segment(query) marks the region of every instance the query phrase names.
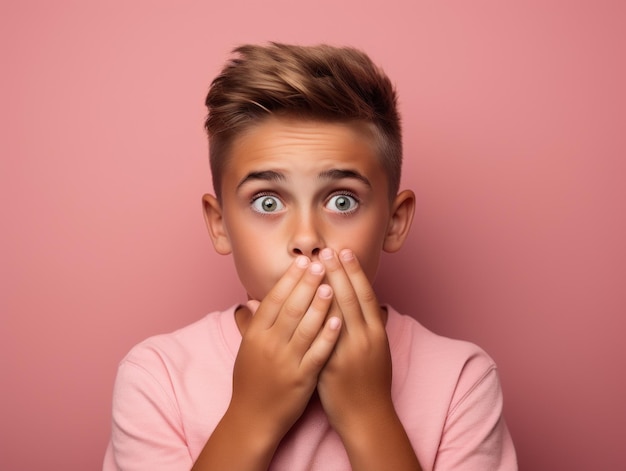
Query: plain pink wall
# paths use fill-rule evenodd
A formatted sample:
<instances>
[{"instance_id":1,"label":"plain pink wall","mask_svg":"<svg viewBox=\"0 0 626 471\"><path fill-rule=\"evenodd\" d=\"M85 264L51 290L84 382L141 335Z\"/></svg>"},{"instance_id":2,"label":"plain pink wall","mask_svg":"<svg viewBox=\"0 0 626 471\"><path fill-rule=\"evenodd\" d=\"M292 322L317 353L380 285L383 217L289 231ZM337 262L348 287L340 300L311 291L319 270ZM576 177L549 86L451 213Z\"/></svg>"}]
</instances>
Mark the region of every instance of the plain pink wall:
<instances>
[{"instance_id":1,"label":"plain pink wall","mask_svg":"<svg viewBox=\"0 0 626 471\"><path fill-rule=\"evenodd\" d=\"M385 257L377 284L380 296L441 334L473 340L488 350L501 367L507 417L523 469L622 469L623 431L626 424L626 356L622 337L626 328L626 240L624 9L621 2L380 1L376 2L321 0L299 4L280 0L213 2L138 1L76 2L4 2L0 21L1 75L1 331L0 470L99 469L108 437L111 391L117 363L133 344L152 334L171 330L243 298L229 260L213 253L202 222L200 196L211 188L203 129L203 99L209 83L235 44L272 40L356 45L368 51L398 84L404 121L406 158L404 185L415 189L419 203L412 237L400 256Z\"/></svg>"}]
</instances>

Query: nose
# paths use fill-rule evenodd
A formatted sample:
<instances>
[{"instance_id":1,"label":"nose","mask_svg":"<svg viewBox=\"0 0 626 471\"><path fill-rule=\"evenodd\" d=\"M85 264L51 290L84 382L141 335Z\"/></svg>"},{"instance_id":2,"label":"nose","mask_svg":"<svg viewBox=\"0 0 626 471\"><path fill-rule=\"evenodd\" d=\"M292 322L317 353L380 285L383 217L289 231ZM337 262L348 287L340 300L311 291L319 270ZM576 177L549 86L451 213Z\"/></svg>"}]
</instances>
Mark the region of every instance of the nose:
<instances>
[{"instance_id":1,"label":"nose","mask_svg":"<svg viewBox=\"0 0 626 471\"><path fill-rule=\"evenodd\" d=\"M293 255L304 255L312 259L317 256L324 245L320 223L313 214L307 212L294 215L290 230L289 251Z\"/></svg>"}]
</instances>

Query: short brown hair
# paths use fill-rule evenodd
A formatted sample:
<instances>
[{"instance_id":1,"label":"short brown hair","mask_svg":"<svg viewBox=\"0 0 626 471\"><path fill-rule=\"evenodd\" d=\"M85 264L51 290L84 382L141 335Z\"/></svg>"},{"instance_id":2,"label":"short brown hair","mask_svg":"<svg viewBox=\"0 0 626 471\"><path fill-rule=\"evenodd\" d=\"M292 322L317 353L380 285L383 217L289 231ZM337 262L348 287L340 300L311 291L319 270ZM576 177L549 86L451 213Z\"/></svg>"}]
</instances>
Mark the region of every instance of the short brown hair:
<instances>
[{"instance_id":1,"label":"short brown hair","mask_svg":"<svg viewBox=\"0 0 626 471\"><path fill-rule=\"evenodd\" d=\"M210 161L214 190L219 199L221 195L221 177L230 147L235 139L251 126L272 115L291 116L298 118L340 122L361 121L372 123L376 131L379 150L383 165L388 174L390 197L396 196L400 182L402 155L401 130L395 89L387 76L365 53L350 47L335 47L327 45L303 46L272 43L266 46L244 45L233 49L234 57L228 62L212 83L205 102L209 112L205 124L210 146Z\"/></svg>"}]
</instances>

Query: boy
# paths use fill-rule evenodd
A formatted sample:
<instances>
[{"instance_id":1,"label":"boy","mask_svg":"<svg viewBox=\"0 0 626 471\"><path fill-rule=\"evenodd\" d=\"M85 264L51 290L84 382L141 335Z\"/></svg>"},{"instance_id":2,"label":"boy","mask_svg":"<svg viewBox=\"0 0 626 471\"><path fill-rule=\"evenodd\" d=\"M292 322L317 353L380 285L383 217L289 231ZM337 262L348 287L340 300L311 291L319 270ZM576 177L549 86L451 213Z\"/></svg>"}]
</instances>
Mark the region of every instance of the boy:
<instances>
[{"instance_id":1,"label":"boy","mask_svg":"<svg viewBox=\"0 0 626 471\"><path fill-rule=\"evenodd\" d=\"M134 348L120 365L114 393L112 438L105 459L104 470L364 470L517 470L513 445L501 414L502 400L495 364L479 347L433 335L414 320L378 303L372 287L381 251L397 252L405 241L413 218L414 196L411 191L400 191L401 135L395 92L388 78L362 53L351 48L307 47L273 44L237 47L236 55L212 84L206 100L211 167L215 194L203 196L205 219L216 252L233 255L238 276L248 295L248 302L209 316L172 334L153 337Z\"/></svg>"}]
</instances>

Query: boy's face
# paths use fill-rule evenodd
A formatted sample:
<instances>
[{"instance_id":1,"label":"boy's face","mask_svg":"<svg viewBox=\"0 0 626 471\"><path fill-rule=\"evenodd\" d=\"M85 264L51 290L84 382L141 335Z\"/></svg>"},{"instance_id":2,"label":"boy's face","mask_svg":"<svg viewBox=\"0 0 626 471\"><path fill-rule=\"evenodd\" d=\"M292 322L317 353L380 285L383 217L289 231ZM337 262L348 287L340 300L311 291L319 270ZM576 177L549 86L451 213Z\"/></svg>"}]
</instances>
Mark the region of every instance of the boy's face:
<instances>
[{"instance_id":1,"label":"boy's face","mask_svg":"<svg viewBox=\"0 0 626 471\"><path fill-rule=\"evenodd\" d=\"M396 225L396 201L389 201L387 176L377 154L373 135L363 123L343 124L283 118L270 118L249 130L234 142L222 176L221 205L211 195L205 196L206 218L216 251L223 254L232 253L240 280L251 298L261 300L281 277L296 256L303 254L314 261L322 248L329 247L337 251L348 247L354 252L370 282L374 280L382 250L393 251L399 249L405 237L390 236ZM411 217L413 199L409 197Z\"/></svg>"}]
</instances>

